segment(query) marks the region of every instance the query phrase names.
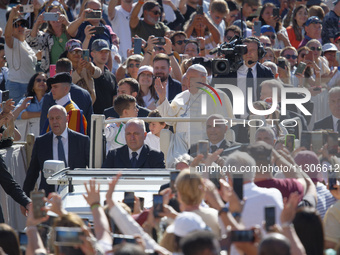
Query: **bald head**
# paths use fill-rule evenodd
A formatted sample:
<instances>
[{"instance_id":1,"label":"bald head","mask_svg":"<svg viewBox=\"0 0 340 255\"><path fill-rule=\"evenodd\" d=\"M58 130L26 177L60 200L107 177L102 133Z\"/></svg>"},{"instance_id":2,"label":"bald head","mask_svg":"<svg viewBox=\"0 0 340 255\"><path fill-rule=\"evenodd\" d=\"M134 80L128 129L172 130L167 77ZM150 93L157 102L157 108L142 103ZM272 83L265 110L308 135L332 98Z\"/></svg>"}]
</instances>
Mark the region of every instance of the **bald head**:
<instances>
[{"instance_id":1,"label":"bald head","mask_svg":"<svg viewBox=\"0 0 340 255\"><path fill-rule=\"evenodd\" d=\"M259 245L258 252L259 255L289 255L291 254L290 247L290 243L288 239L284 236L282 234L276 233L273 233L269 234L264 237Z\"/></svg>"}]
</instances>

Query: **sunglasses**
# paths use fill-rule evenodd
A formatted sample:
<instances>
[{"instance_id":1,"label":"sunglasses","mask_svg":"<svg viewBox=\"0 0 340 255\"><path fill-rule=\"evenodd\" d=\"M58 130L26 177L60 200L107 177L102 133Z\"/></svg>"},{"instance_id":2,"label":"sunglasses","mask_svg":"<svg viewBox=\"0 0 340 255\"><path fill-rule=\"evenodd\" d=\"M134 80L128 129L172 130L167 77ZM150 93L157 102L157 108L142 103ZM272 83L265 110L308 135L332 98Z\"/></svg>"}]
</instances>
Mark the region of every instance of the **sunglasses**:
<instances>
[{"instance_id":1,"label":"sunglasses","mask_svg":"<svg viewBox=\"0 0 340 255\"><path fill-rule=\"evenodd\" d=\"M161 12L159 11L150 11L155 15L161 15Z\"/></svg>"},{"instance_id":2,"label":"sunglasses","mask_svg":"<svg viewBox=\"0 0 340 255\"><path fill-rule=\"evenodd\" d=\"M159 46L155 46L154 49L156 51L164 51L165 49L163 47Z\"/></svg>"},{"instance_id":3,"label":"sunglasses","mask_svg":"<svg viewBox=\"0 0 340 255\"><path fill-rule=\"evenodd\" d=\"M14 26L16 28L20 27L24 28L27 26L23 23L15 23Z\"/></svg>"},{"instance_id":4,"label":"sunglasses","mask_svg":"<svg viewBox=\"0 0 340 255\"><path fill-rule=\"evenodd\" d=\"M296 58L297 60L297 55L292 55L288 54L283 56L287 59L290 59L291 58L295 60Z\"/></svg>"},{"instance_id":5,"label":"sunglasses","mask_svg":"<svg viewBox=\"0 0 340 255\"><path fill-rule=\"evenodd\" d=\"M34 80L39 83L43 81L44 82L48 81L45 79L38 78Z\"/></svg>"},{"instance_id":6,"label":"sunglasses","mask_svg":"<svg viewBox=\"0 0 340 255\"><path fill-rule=\"evenodd\" d=\"M72 55L77 55L75 54L79 55L82 55L82 51L78 50L74 50L76 51L70 51L69 53Z\"/></svg>"},{"instance_id":7,"label":"sunglasses","mask_svg":"<svg viewBox=\"0 0 340 255\"><path fill-rule=\"evenodd\" d=\"M187 40L179 40L175 42L175 44L182 45L184 42L185 44Z\"/></svg>"},{"instance_id":8,"label":"sunglasses","mask_svg":"<svg viewBox=\"0 0 340 255\"><path fill-rule=\"evenodd\" d=\"M321 47L320 46L318 47L311 47L309 48L313 51L317 50L315 51L321 51Z\"/></svg>"},{"instance_id":9,"label":"sunglasses","mask_svg":"<svg viewBox=\"0 0 340 255\"><path fill-rule=\"evenodd\" d=\"M133 65L132 63L127 66L130 68L135 68L133 67L139 68L140 67L140 63L134 64Z\"/></svg>"}]
</instances>

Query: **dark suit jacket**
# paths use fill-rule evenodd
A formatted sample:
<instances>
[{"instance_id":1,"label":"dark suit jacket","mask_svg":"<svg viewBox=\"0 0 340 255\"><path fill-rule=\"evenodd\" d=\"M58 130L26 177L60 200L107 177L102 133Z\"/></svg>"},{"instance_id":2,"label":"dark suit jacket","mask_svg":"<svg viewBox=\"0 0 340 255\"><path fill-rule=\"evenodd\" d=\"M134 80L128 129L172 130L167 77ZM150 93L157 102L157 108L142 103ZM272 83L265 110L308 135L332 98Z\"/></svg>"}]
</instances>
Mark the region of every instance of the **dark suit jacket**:
<instances>
[{"instance_id":1,"label":"dark suit jacket","mask_svg":"<svg viewBox=\"0 0 340 255\"><path fill-rule=\"evenodd\" d=\"M275 78L272 72L269 68L259 63L256 64L257 75L256 80L257 84L256 87L257 92L257 96L256 100L259 100L260 98L260 93L261 93L259 84L260 85L264 80ZM237 72L230 72L230 73L226 75L224 79L224 83L231 84L237 86ZM223 91L227 94L231 101L232 102L233 102L233 98L231 92L228 90L220 89Z\"/></svg>"},{"instance_id":2,"label":"dark suit jacket","mask_svg":"<svg viewBox=\"0 0 340 255\"><path fill-rule=\"evenodd\" d=\"M222 149L221 148L224 150L241 144L238 143L232 143L230 142L231 141L223 140L218 149ZM191 145L190 150L189 148L188 154L194 157L198 156L197 155L197 153L198 143ZM223 152L219 155L221 156L225 156L224 152Z\"/></svg>"},{"instance_id":3,"label":"dark suit jacket","mask_svg":"<svg viewBox=\"0 0 340 255\"><path fill-rule=\"evenodd\" d=\"M333 120L332 115L329 116L315 123L314 124L313 131L321 129L332 129L332 130L334 129L333 124Z\"/></svg>"},{"instance_id":4,"label":"dark suit jacket","mask_svg":"<svg viewBox=\"0 0 340 255\"><path fill-rule=\"evenodd\" d=\"M23 190L28 194L33 190L39 175L39 172L41 172L42 176L39 189L45 189L46 195L54 191L54 186L47 184L42 171L43 169L43 165L46 160L53 160L53 134L51 130L50 132L38 137L35 142L33 149L31 161L27 173L23 186ZM77 168L84 168L89 165L89 152L90 144L89 137L74 131L68 129L68 167L72 169Z\"/></svg>"},{"instance_id":5,"label":"dark suit jacket","mask_svg":"<svg viewBox=\"0 0 340 255\"><path fill-rule=\"evenodd\" d=\"M88 91L72 83L71 86L70 92L72 101L74 101L77 105L83 112L83 114L85 117L87 121L88 128L87 129L87 134L90 134L91 116L93 113L92 100L90 95ZM46 122L47 117L49 108L54 105L56 104L51 92L45 94L43 102L40 120L40 135L44 129L44 125Z\"/></svg>"},{"instance_id":6,"label":"dark suit jacket","mask_svg":"<svg viewBox=\"0 0 340 255\"><path fill-rule=\"evenodd\" d=\"M27 204L31 202L31 201L25 194L18 183L14 180L12 176L8 171L7 167L1 155L0 156L0 184L6 193L12 197L16 202L25 207L26 207ZM0 223L4 223L3 213L0 204Z\"/></svg>"},{"instance_id":7,"label":"dark suit jacket","mask_svg":"<svg viewBox=\"0 0 340 255\"><path fill-rule=\"evenodd\" d=\"M178 94L182 92L182 87L180 82L176 80L171 78L171 76L169 76L168 79L168 100L169 102L173 100L174 97Z\"/></svg>"},{"instance_id":8,"label":"dark suit jacket","mask_svg":"<svg viewBox=\"0 0 340 255\"><path fill-rule=\"evenodd\" d=\"M162 152L152 151L148 145L144 145L141 151L138 159L136 168L165 168L164 160L164 156ZM131 162L129 156L129 152L128 147L129 146L125 145L117 149L109 151L107 157L102 166L104 168L131 168Z\"/></svg>"}]
</instances>

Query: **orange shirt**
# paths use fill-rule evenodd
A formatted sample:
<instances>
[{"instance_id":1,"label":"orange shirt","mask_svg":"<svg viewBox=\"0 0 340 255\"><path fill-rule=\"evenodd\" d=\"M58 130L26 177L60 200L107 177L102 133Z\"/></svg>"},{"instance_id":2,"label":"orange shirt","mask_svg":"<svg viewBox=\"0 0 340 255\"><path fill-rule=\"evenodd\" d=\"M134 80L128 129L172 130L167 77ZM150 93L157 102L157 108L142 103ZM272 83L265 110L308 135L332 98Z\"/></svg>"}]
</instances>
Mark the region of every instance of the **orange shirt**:
<instances>
[{"instance_id":1,"label":"orange shirt","mask_svg":"<svg viewBox=\"0 0 340 255\"><path fill-rule=\"evenodd\" d=\"M293 47L297 49L298 49L298 47L301 41L298 41L296 38L296 36L292 26L290 26L286 28L290 42Z\"/></svg>"}]
</instances>

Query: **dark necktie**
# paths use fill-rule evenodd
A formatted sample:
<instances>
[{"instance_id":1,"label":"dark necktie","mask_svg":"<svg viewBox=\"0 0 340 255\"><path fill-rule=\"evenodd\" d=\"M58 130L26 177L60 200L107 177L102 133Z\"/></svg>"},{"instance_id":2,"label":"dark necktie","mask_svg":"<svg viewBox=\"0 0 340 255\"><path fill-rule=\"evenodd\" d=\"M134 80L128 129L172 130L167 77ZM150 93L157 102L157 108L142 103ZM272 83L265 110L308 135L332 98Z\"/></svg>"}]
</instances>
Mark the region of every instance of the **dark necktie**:
<instances>
[{"instance_id":1,"label":"dark necktie","mask_svg":"<svg viewBox=\"0 0 340 255\"><path fill-rule=\"evenodd\" d=\"M61 138L62 140L62 136L57 136L58 142L58 159L62 161L64 161L65 165L65 167L67 167L66 156L65 158L65 153L62 141Z\"/></svg>"},{"instance_id":2,"label":"dark necktie","mask_svg":"<svg viewBox=\"0 0 340 255\"><path fill-rule=\"evenodd\" d=\"M132 152L131 164L132 168L135 168L137 165L137 157L138 153L136 152Z\"/></svg>"},{"instance_id":3,"label":"dark necktie","mask_svg":"<svg viewBox=\"0 0 340 255\"><path fill-rule=\"evenodd\" d=\"M252 99L254 99L253 94L254 96L254 88L253 84L254 86L253 78L254 78L252 73L252 69L250 68L248 68L246 83L246 93L247 97L246 99L248 102L248 88L253 88Z\"/></svg>"},{"instance_id":4,"label":"dark necktie","mask_svg":"<svg viewBox=\"0 0 340 255\"><path fill-rule=\"evenodd\" d=\"M210 150L212 154L213 153L219 148L215 145L211 145L213 146L210 146Z\"/></svg>"},{"instance_id":5,"label":"dark necktie","mask_svg":"<svg viewBox=\"0 0 340 255\"><path fill-rule=\"evenodd\" d=\"M340 118L337 122L337 131L339 134L340 136Z\"/></svg>"}]
</instances>

